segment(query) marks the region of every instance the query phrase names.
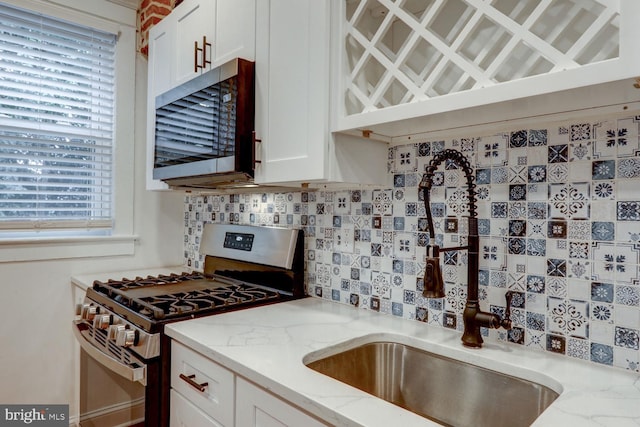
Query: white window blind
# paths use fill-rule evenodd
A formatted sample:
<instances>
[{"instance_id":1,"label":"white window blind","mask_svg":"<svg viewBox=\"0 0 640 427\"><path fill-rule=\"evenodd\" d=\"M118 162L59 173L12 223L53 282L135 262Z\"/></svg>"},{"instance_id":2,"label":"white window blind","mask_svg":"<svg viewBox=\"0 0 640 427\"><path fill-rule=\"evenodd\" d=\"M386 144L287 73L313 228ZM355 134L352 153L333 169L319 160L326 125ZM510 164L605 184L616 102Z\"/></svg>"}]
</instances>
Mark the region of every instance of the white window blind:
<instances>
[{"instance_id":1,"label":"white window blind","mask_svg":"<svg viewBox=\"0 0 640 427\"><path fill-rule=\"evenodd\" d=\"M0 229L29 230L40 228L61 228L72 229L109 228L113 225L112 169L114 111L115 52L116 36L89 28L5 5L0 3Z\"/></svg>"}]
</instances>

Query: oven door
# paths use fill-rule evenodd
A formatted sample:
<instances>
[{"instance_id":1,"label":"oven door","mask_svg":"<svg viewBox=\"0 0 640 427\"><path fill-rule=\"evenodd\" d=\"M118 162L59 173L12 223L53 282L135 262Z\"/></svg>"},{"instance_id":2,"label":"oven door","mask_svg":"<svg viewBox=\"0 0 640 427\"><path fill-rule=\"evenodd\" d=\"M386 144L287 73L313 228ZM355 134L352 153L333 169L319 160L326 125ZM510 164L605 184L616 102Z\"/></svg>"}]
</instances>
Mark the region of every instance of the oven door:
<instances>
[{"instance_id":1,"label":"oven door","mask_svg":"<svg viewBox=\"0 0 640 427\"><path fill-rule=\"evenodd\" d=\"M82 349L93 359L111 371L131 381L140 383L145 386L147 385L147 364L138 358L131 352L124 348L116 346L113 341L108 339L106 331L99 329L95 329L89 326L83 320L74 320L72 329L77 340Z\"/></svg>"}]
</instances>

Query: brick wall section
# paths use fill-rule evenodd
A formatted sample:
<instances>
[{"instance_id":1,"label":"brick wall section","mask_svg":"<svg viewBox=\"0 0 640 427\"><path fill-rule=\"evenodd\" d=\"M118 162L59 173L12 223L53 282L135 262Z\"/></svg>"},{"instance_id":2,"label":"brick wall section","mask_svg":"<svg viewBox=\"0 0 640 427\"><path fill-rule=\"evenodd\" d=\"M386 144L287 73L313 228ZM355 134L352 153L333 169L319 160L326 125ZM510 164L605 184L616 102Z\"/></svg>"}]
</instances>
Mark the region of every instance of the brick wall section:
<instances>
[{"instance_id":1,"label":"brick wall section","mask_svg":"<svg viewBox=\"0 0 640 427\"><path fill-rule=\"evenodd\" d=\"M140 0L140 2L137 13L138 17L137 22L137 31L138 37L137 50L145 56L148 56L148 33L150 28L169 14L174 7L183 0Z\"/></svg>"}]
</instances>

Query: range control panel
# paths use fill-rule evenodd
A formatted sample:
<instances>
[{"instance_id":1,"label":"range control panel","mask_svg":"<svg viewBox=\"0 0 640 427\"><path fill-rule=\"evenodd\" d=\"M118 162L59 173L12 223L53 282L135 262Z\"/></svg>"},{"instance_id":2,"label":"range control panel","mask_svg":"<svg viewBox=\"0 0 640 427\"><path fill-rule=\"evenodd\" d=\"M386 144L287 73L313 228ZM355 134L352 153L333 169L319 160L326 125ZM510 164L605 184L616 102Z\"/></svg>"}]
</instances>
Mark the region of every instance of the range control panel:
<instances>
[{"instance_id":1,"label":"range control panel","mask_svg":"<svg viewBox=\"0 0 640 427\"><path fill-rule=\"evenodd\" d=\"M233 232L226 232L223 247L233 249L247 251L251 251L253 246L254 236L253 234Z\"/></svg>"},{"instance_id":2,"label":"range control panel","mask_svg":"<svg viewBox=\"0 0 640 427\"><path fill-rule=\"evenodd\" d=\"M292 269L294 256L298 247L298 241L302 242L302 231L297 229L236 224L205 223L202 231L199 252L204 255L260 264L288 269Z\"/></svg>"}]
</instances>

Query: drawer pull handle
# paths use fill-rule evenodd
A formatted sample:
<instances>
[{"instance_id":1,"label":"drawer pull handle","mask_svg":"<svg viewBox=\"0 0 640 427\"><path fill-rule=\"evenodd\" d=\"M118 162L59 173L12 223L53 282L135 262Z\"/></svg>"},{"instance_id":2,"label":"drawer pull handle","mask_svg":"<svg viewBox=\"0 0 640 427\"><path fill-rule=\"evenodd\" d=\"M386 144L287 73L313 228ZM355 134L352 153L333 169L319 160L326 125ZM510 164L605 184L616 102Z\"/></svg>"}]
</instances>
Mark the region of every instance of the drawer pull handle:
<instances>
[{"instance_id":1,"label":"drawer pull handle","mask_svg":"<svg viewBox=\"0 0 640 427\"><path fill-rule=\"evenodd\" d=\"M179 377L190 385L196 389L201 392L204 392L207 386L208 386L208 382L201 383L197 383L194 379L195 378L195 374L187 376L188 375L180 374Z\"/></svg>"}]
</instances>

